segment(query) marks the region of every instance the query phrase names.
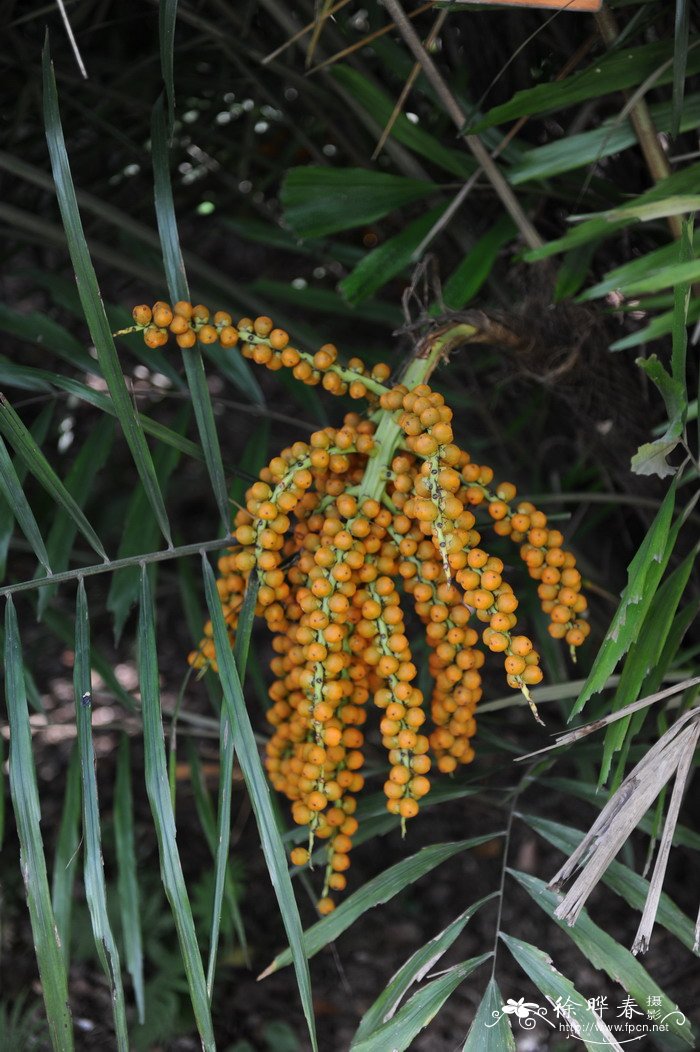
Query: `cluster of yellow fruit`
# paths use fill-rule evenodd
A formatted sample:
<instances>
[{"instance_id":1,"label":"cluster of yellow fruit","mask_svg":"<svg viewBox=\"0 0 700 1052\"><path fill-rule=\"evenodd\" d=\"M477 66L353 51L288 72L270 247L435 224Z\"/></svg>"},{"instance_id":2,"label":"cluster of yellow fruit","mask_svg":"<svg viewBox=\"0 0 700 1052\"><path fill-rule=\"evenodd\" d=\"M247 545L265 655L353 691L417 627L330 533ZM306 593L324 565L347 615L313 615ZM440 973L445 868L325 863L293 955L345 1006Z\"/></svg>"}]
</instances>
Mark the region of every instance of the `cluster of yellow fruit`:
<instances>
[{"instance_id":1,"label":"cluster of yellow fruit","mask_svg":"<svg viewBox=\"0 0 700 1052\"><path fill-rule=\"evenodd\" d=\"M577 648L588 633L580 575L559 531L548 529L546 516L528 502L515 503L516 488L508 482L492 488L493 471L477 464L453 441L452 411L426 383L427 364L415 358L398 384L389 385L390 367L377 364L370 370L358 358L341 365L336 348L328 343L313 355L291 348L288 335L265 317L240 320L234 328L229 315L219 311L210 323L207 308L159 303L135 308L134 318L149 346L161 346L173 331L180 345L189 332L205 342L240 343L243 355L274 370L288 366L298 380L370 402L370 414L347 413L341 428L323 428L275 456L246 493L246 505L235 517L235 545L219 559L218 589L232 641L251 574L258 577L257 613L264 617L273 635L269 718L273 731L265 750L270 783L291 800L294 822L309 829L309 845L292 850L292 863L308 864L315 838L327 842L325 881L318 907L322 914L335 908L331 892L344 890L356 820L357 793L363 788L364 732L369 698L381 712L379 728L390 766L384 788L387 810L405 820L414 817L430 787L431 754L439 770L448 774L474 758L475 711L482 694L480 671L487 651L503 655L507 683L525 694L542 679L538 654L528 636L516 633L518 599L504 576L504 562L484 549L473 509L484 505L496 534L514 540L537 586L543 609L551 618L550 633ZM431 732L406 629L400 591L412 597L416 614L425 626L432 675ZM217 667L210 623L199 648L188 657L194 668Z\"/></svg>"}]
</instances>

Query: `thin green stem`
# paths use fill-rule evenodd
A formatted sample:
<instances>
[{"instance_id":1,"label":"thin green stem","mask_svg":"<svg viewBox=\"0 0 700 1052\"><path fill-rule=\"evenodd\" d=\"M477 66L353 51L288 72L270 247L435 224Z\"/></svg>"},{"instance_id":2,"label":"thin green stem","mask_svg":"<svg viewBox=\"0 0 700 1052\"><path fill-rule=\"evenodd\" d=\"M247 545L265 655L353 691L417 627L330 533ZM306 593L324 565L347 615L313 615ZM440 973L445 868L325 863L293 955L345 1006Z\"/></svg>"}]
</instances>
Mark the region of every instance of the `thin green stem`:
<instances>
[{"instance_id":1,"label":"thin green stem","mask_svg":"<svg viewBox=\"0 0 700 1052\"><path fill-rule=\"evenodd\" d=\"M491 978L495 981L495 976L503 907L505 883L509 850L513 823L517 801L524 790L529 779L531 770L534 765L530 765L525 771L511 798L509 809L503 849L503 860L498 893L499 901L495 929Z\"/></svg>"},{"instance_id":2,"label":"thin green stem","mask_svg":"<svg viewBox=\"0 0 700 1052\"><path fill-rule=\"evenodd\" d=\"M82 577L114 572L127 567L169 560L232 547L234 540L230 535L224 538L186 545L109 561L21 582L0 588L0 597L5 597L15 593L77 580Z\"/></svg>"}]
</instances>

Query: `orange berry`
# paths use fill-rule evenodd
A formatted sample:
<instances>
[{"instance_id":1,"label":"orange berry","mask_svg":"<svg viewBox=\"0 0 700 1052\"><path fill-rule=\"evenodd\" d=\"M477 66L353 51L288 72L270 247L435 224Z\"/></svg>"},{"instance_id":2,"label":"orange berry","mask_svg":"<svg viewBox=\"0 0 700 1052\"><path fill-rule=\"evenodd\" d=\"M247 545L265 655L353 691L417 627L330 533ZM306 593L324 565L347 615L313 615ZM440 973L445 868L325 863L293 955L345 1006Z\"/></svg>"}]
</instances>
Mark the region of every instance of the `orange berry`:
<instances>
[{"instance_id":1,"label":"orange berry","mask_svg":"<svg viewBox=\"0 0 700 1052\"><path fill-rule=\"evenodd\" d=\"M152 319L152 313L151 308L147 305L138 305L133 308L132 312L132 316L137 325L148 326Z\"/></svg>"}]
</instances>

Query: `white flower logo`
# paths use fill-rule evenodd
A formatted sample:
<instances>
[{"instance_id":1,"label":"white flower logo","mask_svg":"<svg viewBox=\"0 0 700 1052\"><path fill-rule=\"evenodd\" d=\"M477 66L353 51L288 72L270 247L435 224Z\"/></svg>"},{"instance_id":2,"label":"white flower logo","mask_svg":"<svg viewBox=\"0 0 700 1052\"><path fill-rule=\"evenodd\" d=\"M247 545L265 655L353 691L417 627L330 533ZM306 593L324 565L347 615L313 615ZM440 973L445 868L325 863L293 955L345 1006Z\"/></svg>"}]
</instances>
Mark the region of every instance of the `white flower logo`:
<instances>
[{"instance_id":1,"label":"white flower logo","mask_svg":"<svg viewBox=\"0 0 700 1052\"><path fill-rule=\"evenodd\" d=\"M506 1004L502 1006L501 1011L506 1014L514 1015L519 1019L527 1019L533 1012L539 1015L540 1006L535 1003L528 1002L522 997L516 1001L510 997L507 1001Z\"/></svg>"}]
</instances>

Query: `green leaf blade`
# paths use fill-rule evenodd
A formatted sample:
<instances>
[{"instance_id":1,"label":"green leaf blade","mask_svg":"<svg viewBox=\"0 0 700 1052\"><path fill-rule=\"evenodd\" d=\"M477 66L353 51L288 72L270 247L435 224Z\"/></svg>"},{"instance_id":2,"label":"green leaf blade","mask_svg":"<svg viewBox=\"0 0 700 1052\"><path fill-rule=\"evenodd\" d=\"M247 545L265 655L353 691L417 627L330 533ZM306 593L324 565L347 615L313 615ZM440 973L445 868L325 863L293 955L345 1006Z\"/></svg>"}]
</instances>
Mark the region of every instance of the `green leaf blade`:
<instances>
[{"instance_id":1,"label":"green leaf blade","mask_svg":"<svg viewBox=\"0 0 700 1052\"><path fill-rule=\"evenodd\" d=\"M97 953L111 989L118 1052L129 1052L129 1041L119 955L107 912L107 896L102 855L99 806L91 721L92 709L89 616L84 582L81 578L78 585L74 673L74 686L82 791L82 808L84 863L84 885Z\"/></svg>"},{"instance_id":2,"label":"green leaf blade","mask_svg":"<svg viewBox=\"0 0 700 1052\"><path fill-rule=\"evenodd\" d=\"M203 968L190 905L176 842L176 829L169 788L160 703L154 613L146 565L142 567L139 636L139 668L142 703L146 786L158 841L162 882L171 907L177 931L195 1018L205 1052L215 1052L215 1039Z\"/></svg>"},{"instance_id":3,"label":"green leaf blade","mask_svg":"<svg viewBox=\"0 0 700 1052\"><path fill-rule=\"evenodd\" d=\"M68 1000L67 977L51 902L40 825L41 816L24 679L24 674L18 625L12 597L8 596L6 603L5 632L5 689L10 728L9 768L11 793L21 850L21 867L26 889L34 942L50 1034L55 1052L73 1052L73 1030Z\"/></svg>"}]
</instances>

